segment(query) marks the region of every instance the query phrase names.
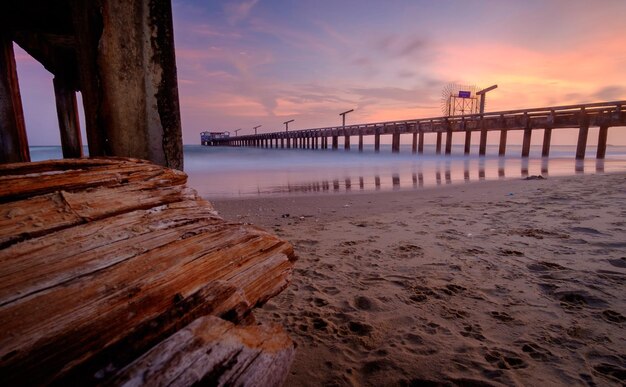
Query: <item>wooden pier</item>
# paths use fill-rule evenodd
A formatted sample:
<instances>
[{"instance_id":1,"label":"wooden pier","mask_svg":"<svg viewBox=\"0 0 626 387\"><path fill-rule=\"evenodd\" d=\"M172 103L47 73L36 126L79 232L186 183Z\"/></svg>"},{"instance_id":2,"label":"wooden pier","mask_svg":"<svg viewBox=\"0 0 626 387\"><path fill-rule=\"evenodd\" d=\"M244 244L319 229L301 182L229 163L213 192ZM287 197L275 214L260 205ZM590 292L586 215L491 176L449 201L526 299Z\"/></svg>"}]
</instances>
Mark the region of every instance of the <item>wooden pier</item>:
<instances>
[{"instance_id":1,"label":"wooden pier","mask_svg":"<svg viewBox=\"0 0 626 387\"><path fill-rule=\"evenodd\" d=\"M480 114L394 121L277 132L241 136L215 141L212 145L225 146L243 146L250 147L318 149L339 149L339 137L344 137L344 149L351 150L351 137L358 137L358 150L363 151L363 136L374 136L374 151L380 151L380 139L382 135L392 135L392 152L400 152L400 134L412 134L412 153L423 153L424 148L425 134L434 133L436 137L436 154L442 153L442 145L446 155L451 154L453 134L464 135L464 154L470 154L472 132L480 132L479 155L486 155L487 135L491 130L500 132L499 155L504 156L506 151L508 131L523 130L522 157L529 157L531 138L534 130L543 129L542 157L549 157L552 129L575 128L579 130L576 154L576 159L585 159L589 127L600 127L596 157L601 160L605 157L606 151L608 128L613 127L626 126L626 101L617 101L492 112ZM445 146L443 139L445 134Z\"/></svg>"}]
</instances>

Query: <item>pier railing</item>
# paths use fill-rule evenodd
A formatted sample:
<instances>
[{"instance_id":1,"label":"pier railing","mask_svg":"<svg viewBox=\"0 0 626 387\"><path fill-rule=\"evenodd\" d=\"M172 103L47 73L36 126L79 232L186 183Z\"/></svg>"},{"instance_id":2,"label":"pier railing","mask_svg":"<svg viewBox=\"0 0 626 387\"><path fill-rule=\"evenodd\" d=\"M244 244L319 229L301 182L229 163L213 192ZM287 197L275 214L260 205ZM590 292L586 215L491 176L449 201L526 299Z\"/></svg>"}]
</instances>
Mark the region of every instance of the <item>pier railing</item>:
<instances>
[{"instance_id":1,"label":"pier railing","mask_svg":"<svg viewBox=\"0 0 626 387\"><path fill-rule=\"evenodd\" d=\"M392 152L398 152L400 147L400 134L411 133L413 136L412 149L413 153L422 153L424 145L424 133L436 133L437 137L436 147L437 153L441 153L443 133L446 133L445 154L451 154L453 132L465 132L464 153L470 154L471 136L472 132L480 132L479 155L485 155L486 151L487 135L488 131L500 131L499 155L504 155L506 151L507 133L511 130L523 130L522 158L529 155L532 130L543 129L543 139L542 156L549 156L552 129L564 128L579 128L576 159L584 159L589 127L600 127L596 158L605 158L608 127L626 126L626 100L616 101L490 112L475 114L390 121L273 132L254 135L246 135L215 141L207 145L246 146L315 149L327 149L330 137L332 149L338 149L338 137L344 136L344 149L351 149L350 138L358 135L358 150L363 151L363 136L374 136L374 149L380 151L380 135L392 134Z\"/></svg>"}]
</instances>

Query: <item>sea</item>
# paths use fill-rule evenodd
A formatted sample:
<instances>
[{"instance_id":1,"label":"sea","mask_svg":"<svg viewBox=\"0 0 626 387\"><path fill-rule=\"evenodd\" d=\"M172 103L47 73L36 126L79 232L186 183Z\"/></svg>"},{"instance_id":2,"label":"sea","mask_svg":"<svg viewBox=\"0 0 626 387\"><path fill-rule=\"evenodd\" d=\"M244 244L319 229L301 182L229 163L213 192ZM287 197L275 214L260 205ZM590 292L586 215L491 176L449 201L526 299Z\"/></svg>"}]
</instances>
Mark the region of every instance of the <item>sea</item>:
<instances>
[{"instance_id":1,"label":"sea","mask_svg":"<svg viewBox=\"0 0 626 387\"><path fill-rule=\"evenodd\" d=\"M487 145L487 156L478 157L478 147L472 148L470 156L463 155L463 145L453 145L451 155L437 154L434 145L425 145L423 154L412 154L410 145L401 145L400 153L392 153L390 145L381 144L380 152L374 152L374 146L366 144L362 153L357 150L252 148L246 147L212 147L197 145L184 145L184 169L189 176L188 185L197 190L200 195L208 199L217 199L322 194L339 194L376 191L411 190L450 184L463 184L494 180L521 179L533 176L544 177L619 172L626 172L626 146L608 146L605 160L596 160L594 147L588 147L586 160L575 160L575 146L552 145L549 158L541 158L541 146L532 146L529 158L521 158L521 146L508 145L507 156L498 157L498 145ZM34 146L30 148L32 161L62 158L61 148L57 146Z\"/></svg>"}]
</instances>

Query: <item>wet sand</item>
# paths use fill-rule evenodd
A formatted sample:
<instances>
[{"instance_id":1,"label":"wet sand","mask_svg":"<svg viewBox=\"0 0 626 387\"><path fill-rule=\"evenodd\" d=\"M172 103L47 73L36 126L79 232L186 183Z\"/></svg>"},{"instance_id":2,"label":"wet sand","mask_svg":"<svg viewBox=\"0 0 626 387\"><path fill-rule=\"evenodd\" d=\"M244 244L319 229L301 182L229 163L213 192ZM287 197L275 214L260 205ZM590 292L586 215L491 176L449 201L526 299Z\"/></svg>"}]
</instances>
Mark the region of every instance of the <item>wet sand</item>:
<instances>
[{"instance_id":1,"label":"wet sand","mask_svg":"<svg viewBox=\"0 0 626 387\"><path fill-rule=\"evenodd\" d=\"M413 191L214 201L215 208L227 219L259 225L292 242L299 257L291 286L256 312L257 320L282 322L299 347L287 386L351 385L622 385L626 380L626 174L575 176L534 180L495 181L443 186Z\"/></svg>"}]
</instances>

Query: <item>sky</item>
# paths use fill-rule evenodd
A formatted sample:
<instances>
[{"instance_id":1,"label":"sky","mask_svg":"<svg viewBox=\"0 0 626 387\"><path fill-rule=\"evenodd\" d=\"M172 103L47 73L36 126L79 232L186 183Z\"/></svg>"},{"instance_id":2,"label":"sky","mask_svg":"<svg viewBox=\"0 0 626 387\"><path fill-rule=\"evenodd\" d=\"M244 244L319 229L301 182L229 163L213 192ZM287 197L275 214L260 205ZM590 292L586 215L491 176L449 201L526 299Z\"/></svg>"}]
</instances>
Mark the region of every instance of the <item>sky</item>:
<instances>
[{"instance_id":1,"label":"sky","mask_svg":"<svg viewBox=\"0 0 626 387\"><path fill-rule=\"evenodd\" d=\"M452 83L499 87L487 95L487 111L562 105L626 99L626 1L534 0L519 1L495 0L436 1L406 0L240 0L226 1L172 0L183 139L185 144L198 144L200 132L242 129L238 135L253 133L252 127L262 125L259 132L282 130L284 121L294 119L289 128L293 130L338 125L341 121L340 112L355 109L347 117L347 124L441 116L442 90ZM59 145L51 75L17 47L16 57L30 145ZM567 131L553 137L554 143L575 144L577 131ZM609 143L626 144L626 130L609 130Z\"/></svg>"}]
</instances>

